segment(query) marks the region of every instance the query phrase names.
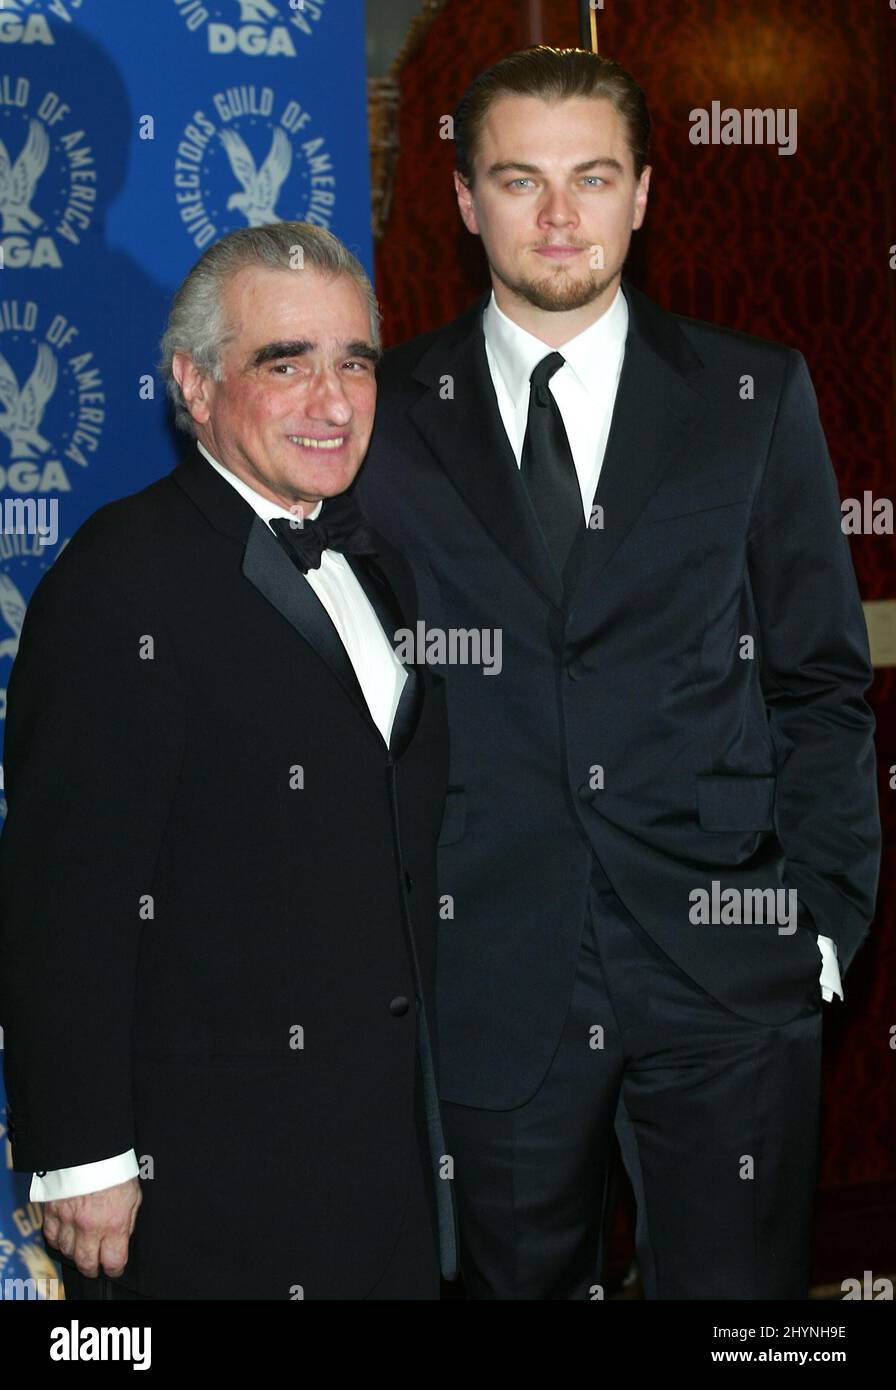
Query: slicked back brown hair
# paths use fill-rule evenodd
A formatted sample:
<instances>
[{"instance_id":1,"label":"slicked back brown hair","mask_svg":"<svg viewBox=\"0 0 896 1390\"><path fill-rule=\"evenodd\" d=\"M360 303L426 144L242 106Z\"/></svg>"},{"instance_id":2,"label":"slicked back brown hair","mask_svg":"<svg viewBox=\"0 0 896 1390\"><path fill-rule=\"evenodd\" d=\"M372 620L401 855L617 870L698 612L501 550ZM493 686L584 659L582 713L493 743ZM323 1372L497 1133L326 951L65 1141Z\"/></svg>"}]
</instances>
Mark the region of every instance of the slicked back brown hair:
<instances>
[{"instance_id":1,"label":"slicked back brown hair","mask_svg":"<svg viewBox=\"0 0 896 1390\"><path fill-rule=\"evenodd\" d=\"M559 49L540 45L514 52L479 74L461 97L454 114L455 164L464 181L472 188L474 160L485 119L493 101L504 95L532 96L550 102L579 97L608 99L623 121L637 179L648 160L651 121L643 91L630 74L612 59L581 49Z\"/></svg>"}]
</instances>

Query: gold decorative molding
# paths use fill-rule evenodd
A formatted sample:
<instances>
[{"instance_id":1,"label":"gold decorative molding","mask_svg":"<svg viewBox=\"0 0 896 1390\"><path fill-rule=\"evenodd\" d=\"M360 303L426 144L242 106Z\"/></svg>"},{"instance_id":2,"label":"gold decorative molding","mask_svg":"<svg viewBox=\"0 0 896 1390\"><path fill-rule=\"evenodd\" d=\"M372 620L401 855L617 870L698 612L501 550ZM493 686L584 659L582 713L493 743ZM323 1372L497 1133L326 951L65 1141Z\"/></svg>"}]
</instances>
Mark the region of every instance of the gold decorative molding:
<instances>
[{"instance_id":1,"label":"gold decorative molding","mask_svg":"<svg viewBox=\"0 0 896 1390\"><path fill-rule=\"evenodd\" d=\"M422 0L421 8L411 21L403 43L386 76L381 78L369 78L367 84L369 141L371 165L371 206L373 238L376 244L382 239L391 206L396 161L399 149L400 73L404 65L420 45L436 17L445 7L447 0Z\"/></svg>"},{"instance_id":2,"label":"gold decorative molding","mask_svg":"<svg viewBox=\"0 0 896 1390\"><path fill-rule=\"evenodd\" d=\"M863 606L866 622L872 663L875 668L896 666L896 600L864 601Z\"/></svg>"}]
</instances>

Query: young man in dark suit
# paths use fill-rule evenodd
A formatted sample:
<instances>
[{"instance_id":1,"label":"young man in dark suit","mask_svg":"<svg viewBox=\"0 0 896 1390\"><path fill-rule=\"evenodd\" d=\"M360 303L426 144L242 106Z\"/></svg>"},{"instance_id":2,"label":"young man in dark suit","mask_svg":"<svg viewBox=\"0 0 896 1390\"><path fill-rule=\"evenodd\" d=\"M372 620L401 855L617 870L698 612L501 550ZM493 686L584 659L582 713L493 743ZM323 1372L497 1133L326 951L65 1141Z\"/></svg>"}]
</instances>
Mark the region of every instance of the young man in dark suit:
<instances>
[{"instance_id":1,"label":"young man in dark suit","mask_svg":"<svg viewBox=\"0 0 896 1390\"><path fill-rule=\"evenodd\" d=\"M812 386L800 352L665 312L621 277L629 245L647 210L649 118L641 89L617 64L590 53L539 48L512 55L476 78L454 114L459 214L486 251L492 288L453 323L386 353L380 367L378 422L357 491L367 515L412 559L426 625L502 631L503 667L494 679L462 663L446 667L452 766L440 854L440 890L453 900L453 919L440 923L438 988L443 1114L454 1168L465 1285L475 1299L602 1298L601 1216L614 1126L638 1204L638 1264L647 1298L805 1298L816 1165L822 1000L836 993L873 916L879 851L872 716L863 694L872 676L865 627Z\"/></svg>"},{"instance_id":2,"label":"young man in dark suit","mask_svg":"<svg viewBox=\"0 0 896 1390\"><path fill-rule=\"evenodd\" d=\"M30 1196L44 1203L44 1238L63 1260L67 1298L435 1299L455 1266L454 1221L436 1093L432 999L436 911L435 850L448 768L443 689L422 666L403 666L391 646L395 629L415 622L415 584L400 554L364 525L346 493L368 446L375 409L379 311L362 267L331 234L302 223L233 232L206 252L175 297L162 352L177 419L199 446L169 475L140 493L103 507L82 526L32 596L10 685L6 743L8 818L0 846L0 1002L14 1167L36 1169Z\"/></svg>"}]
</instances>

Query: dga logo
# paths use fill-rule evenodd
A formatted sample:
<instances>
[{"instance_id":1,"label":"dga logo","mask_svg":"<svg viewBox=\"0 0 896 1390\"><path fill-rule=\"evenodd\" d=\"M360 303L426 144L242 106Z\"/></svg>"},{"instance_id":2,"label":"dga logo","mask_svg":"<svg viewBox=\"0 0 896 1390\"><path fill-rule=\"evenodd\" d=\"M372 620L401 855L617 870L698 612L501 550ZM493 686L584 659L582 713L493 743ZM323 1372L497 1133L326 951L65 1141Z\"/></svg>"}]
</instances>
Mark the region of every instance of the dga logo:
<instances>
[{"instance_id":1,"label":"dga logo","mask_svg":"<svg viewBox=\"0 0 896 1390\"><path fill-rule=\"evenodd\" d=\"M175 163L175 194L181 220L198 250L239 226L258 226L282 220L301 220L329 229L336 201L334 168L324 140L310 129L311 115L293 98L279 99L272 88L251 85L229 88L213 95L210 113L199 108L185 128Z\"/></svg>"},{"instance_id":2,"label":"dga logo","mask_svg":"<svg viewBox=\"0 0 896 1390\"><path fill-rule=\"evenodd\" d=\"M7 1206L5 1199L0 1216L0 1300L62 1299L64 1291L55 1266L49 1257L42 1243L40 1207L36 1203L24 1202L19 1206ZM6 1132L6 1108L0 1105L0 1174L12 1168L12 1156ZM31 1181L10 1174L9 1197L15 1202L18 1187Z\"/></svg>"},{"instance_id":3,"label":"dga logo","mask_svg":"<svg viewBox=\"0 0 896 1390\"><path fill-rule=\"evenodd\" d=\"M29 593L66 543L55 534L50 545L39 519L47 513L47 495L71 492L70 475L89 466L89 457L98 449L105 417L105 397L102 378L92 352L81 345L79 329L59 313L42 322L39 307L32 301L4 300L0 302L0 491L3 495L0 517L5 518L0 537L0 718L4 717L9 666L16 655L25 607L24 593ZM37 505L15 506L21 499Z\"/></svg>"},{"instance_id":4,"label":"dga logo","mask_svg":"<svg viewBox=\"0 0 896 1390\"><path fill-rule=\"evenodd\" d=\"M248 57L297 57L296 43L313 36L315 27L323 12L325 0L258 0L173 0L174 4L187 28L192 31L206 29L209 54L222 55L238 52Z\"/></svg>"},{"instance_id":5,"label":"dga logo","mask_svg":"<svg viewBox=\"0 0 896 1390\"><path fill-rule=\"evenodd\" d=\"M33 1241L16 1243L11 1239L7 1239L0 1229L0 1268L4 1271L0 1275L0 1299L7 1301L51 1301L64 1299L64 1289L56 1268L43 1247L39 1237ZM21 1215L19 1210L13 1216Z\"/></svg>"},{"instance_id":6,"label":"dga logo","mask_svg":"<svg viewBox=\"0 0 896 1390\"><path fill-rule=\"evenodd\" d=\"M68 536L52 547L41 545L39 535L2 531L0 535L0 683L0 721L6 718L7 688L11 666L16 657L27 603L26 595L32 592L42 574L68 543ZM6 807L2 786L0 784L0 818L5 817Z\"/></svg>"},{"instance_id":7,"label":"dga logo","mask_svg":"<svg viewBox=\"0 0 896 1390\"><path fill-rule=\"evenodd\" d=\"M51 45L55 43L49 17L70 24L81 10L83 0L0 0L0 43L42 44Z\"/></svg>"},{"instance_id":8,"label":"dga logo","mask_svg":"<svg viewBox=\"0 0 896 1390\"><path fill-rule=\"evenodd\" d=\"M95 157L83 131L71 117L71 106L52 88L34 92L30 78L1 75L0 80L0 268L19 269L60 268L63 264L63 250L80 244L84 232L89 228L97 196Z\"/></svg>"},{"instance_id":9,"label":"dga logo","mask_svg":"<svg viewBox=\"0 0 896 1390\"><path fill-rule=\"evenodd\" d=\"M22 494L72 491L69 476L72 464L86 469L89 455L97 451L105 418L105 396L101 377L92 352L81 345L79 329L60 314L51 317L42 328L40 312L35 301L0 300L0 489Z\"/></svg>"}]
</instances>

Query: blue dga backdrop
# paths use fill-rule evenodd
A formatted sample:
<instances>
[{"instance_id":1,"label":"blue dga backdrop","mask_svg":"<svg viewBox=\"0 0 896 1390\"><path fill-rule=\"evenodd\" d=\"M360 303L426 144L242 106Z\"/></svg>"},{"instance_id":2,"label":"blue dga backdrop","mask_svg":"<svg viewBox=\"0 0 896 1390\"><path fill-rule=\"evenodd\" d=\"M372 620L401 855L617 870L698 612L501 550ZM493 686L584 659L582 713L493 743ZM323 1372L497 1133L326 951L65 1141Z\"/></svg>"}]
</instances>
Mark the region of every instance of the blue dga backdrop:
<instances>
[{"instance_id":1,"label":"blue dga backdrop","mask_svg":"<svg viewBox=\"0 0 896 1390\"><path fill-rule=\"evenodd\" d=\"M26 603L40 577L83 521L104 502L137 491L173 468L178 457L155 367L170 295L205 247L230 229L281 219L307 220L334 230L372 274L363 0L5 0L0 9L0 439L0 491L4 523L0 541L0 717L5 718L6 689ZM38 1209L28 1204L29 1177L11 1173L3 1094L0 1090L0 1297L14 1294L7 1280L54 1277L38 1236ZM58 503L58 535L48 543L15 529L14 498ZM40 928L40 884L35 884L35 930Z\"/></svg>"}]
</instances>

